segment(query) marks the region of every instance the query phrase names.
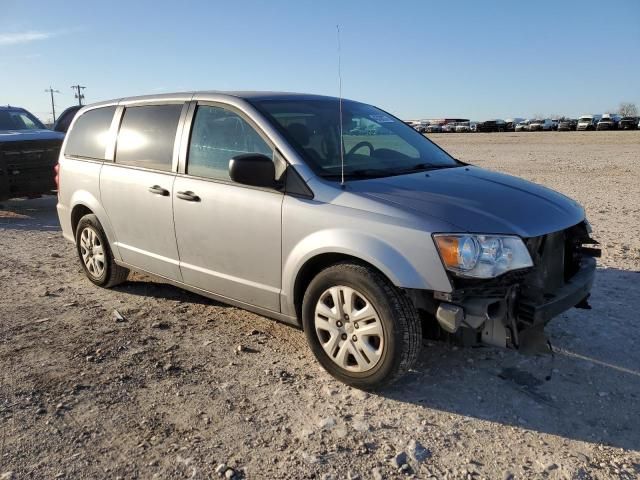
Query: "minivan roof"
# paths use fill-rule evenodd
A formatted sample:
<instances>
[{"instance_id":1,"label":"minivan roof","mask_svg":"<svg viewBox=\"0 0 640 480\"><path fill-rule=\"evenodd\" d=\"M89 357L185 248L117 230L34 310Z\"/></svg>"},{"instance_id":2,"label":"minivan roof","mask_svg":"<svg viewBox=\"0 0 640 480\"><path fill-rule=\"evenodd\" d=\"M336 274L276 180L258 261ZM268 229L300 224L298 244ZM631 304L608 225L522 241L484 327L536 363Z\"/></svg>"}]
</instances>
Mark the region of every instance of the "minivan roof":
<instances>
[{"instance_id":1,"label":"minivan roof","mask_svg":"<svg viewBox=\"0 0 640 480\"><path fill-rule=\"evenodd\" d=\"M200 91L179 92L127 97L120 98L98 103L133 102L138 101L180 99L190 99L195 96L201 97L208 94L218 96L225 96L238 98L247 100L338 100L337 97L303 93L287 92L257 91L229 91L204 90Z\"/></svg>"},{"instance_id":2,"label":"minivan roof","mask_svg":"<svg viewBox=\"0 0 640 480\"><path fill-rule=\"evenodd\" d=\"M330 100L337 101L338 97L302 93L286 92L256 91L227 91L203 90L201 91L195 91L155 94L139 96L123 97L93 103L85 106L79 112L80 115L86 111L94 108L118 105L123 105L150 102L178 102L194 100L207 101L228 100L230 103L269 100L278 100L282 101L291 100L296 100L300 101L309 100ZM353 101L346 99L342 99L346 101Z\"/></svg>"}]
</instances>

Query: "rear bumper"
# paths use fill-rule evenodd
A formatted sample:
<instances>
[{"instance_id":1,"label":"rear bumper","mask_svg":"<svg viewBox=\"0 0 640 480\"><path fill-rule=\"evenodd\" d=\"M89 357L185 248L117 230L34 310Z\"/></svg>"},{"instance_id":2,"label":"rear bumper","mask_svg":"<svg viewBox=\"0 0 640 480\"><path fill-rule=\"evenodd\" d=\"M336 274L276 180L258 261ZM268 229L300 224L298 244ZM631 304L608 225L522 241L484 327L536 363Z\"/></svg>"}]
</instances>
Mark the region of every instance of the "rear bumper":
<instances>
[{"instance_id":1,"label":"rear bumper","mask_svg":"<svg viewBox=\"0 0 640 480\"><path fill-rule=\"evenodd\" d=\"M61 226L63 237L68 240L75 243L74 234L73 236L71 221L71 213L68 207L59 202L58 202L56 206L59 221Z\"/></svg>"},{"instance_id":2,"label":"rear bumper","mask_svg":"<svg viewBox=\"0 0 640 480\"><path fill-rule=\"evenodd\" d=\"M533 325L543 325L549 322L553 318L578 304L589 295L594 281L596 268L596 259L587 257L582 260L580 269L566 284L553 294L553 298L547 302L542 304L524 304L519 307L527 310L527 316L533 320Z\"/></svg>"}]
</instances>

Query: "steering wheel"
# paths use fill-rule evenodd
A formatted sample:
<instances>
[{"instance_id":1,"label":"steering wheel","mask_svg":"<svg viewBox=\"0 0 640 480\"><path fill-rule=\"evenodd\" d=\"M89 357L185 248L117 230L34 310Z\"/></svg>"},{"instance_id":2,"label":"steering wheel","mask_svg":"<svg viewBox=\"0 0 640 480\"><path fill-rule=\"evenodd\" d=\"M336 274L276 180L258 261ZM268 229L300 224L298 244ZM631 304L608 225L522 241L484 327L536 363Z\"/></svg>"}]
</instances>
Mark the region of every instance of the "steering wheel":
<instances>
[{"instance_id":1,"label":"steering wheel","mask_svg":"<svg viewBox=\"0 0 640 480\"><path fill-rule=\"evenodd\" d=\"M346 155L347 157L351 155L361 148L364 147L368 147L370 151L369 155L372 156L375 149L373 145L370 142L366 141L361 141L352 147Z\"/></svg>"}]
</instances>

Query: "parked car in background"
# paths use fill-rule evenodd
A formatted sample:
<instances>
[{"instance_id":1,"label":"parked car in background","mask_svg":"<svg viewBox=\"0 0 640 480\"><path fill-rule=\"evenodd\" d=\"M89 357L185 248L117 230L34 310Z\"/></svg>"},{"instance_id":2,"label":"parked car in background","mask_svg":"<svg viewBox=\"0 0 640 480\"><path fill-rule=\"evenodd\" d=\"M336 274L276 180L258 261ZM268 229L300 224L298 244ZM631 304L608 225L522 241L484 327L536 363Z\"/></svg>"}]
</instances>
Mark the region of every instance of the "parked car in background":
<instances>
[{"instance_id":1,"label":"parked car in background","mask_svg":"<svg viewBox=\"0 0 640 480\"><path fill-rule=\"evenodd\" d=\"M489 120L482 122L478 123L476 128L478 132L504 132L506 129L506 121L499 119L494 120Z\"/></svg>"},{"instance_id":2,"label":"parked car in background","mask_svg":"<svg viewBox=\"0 0 640 480\"><path fill-rule=\"evenodd\" d=\"M54 172L64 135L45 128L41 121L25 109L9 106L0 107L0 200L4 200L17 197L34 196L50 193L55 189Z\"/></svg>"},{"instance_id":3,"label":"parked car in background","mask_svg":"<svg viewBox=\"0 0 640 480\"><path fill-rule=\"evenodd\" d=\"M442 125L434 123L427 125L426 129L426 133L441 133L442 131Z\"/></svg>"},{"instance_id":4,"label":"parked car in background","mask_svg":"<svg viewBox=\"0 0 640 480\"><path fill-rule=\"evenodd\" d=\"M515 126L515 131L518 132L525 131L529 131L529 120L525 120L520 122Z\"/></svg>"},{"instance_id":5,"label":"parked car in background","mask_svg":"<svg viewBox=\"0 0 640 480\"><path fill-rule=\"evenodd\" d=\"M80 111L68 132L59 162L60 188L57 209L63 236L72 243L87 279L97 286L110 287L126 281L130 270L145 272L195 293L301 327L318 362L334 377L357 388L375 389L400 379L418 360L425 331L463 342L514 348L545 345L542 330L550 319L573 307L589 308L587 301L595 277L597 249L583 247L594 243L583 208L576 202L539 184L462 163L395 117L372 106L350 100L302 94L248 92L234 93L192 92L122 99L89 106ZM376 127L376 134L366 138L347 136L344 153L334 147L342 129L338 104L345 118Z\"/></svg>"},{"instance_id":6,"label":"parked car in background","mask_svg":"<svg viewBox=\"0 0 640 480\"><path fill-rule=\"evenodd\" d=\"M455 131L458 133L466 133L471 132L471 127L470 122L458 122L455 127Z\"/></svg>"},{"instance_id":7,"label":"parked car in background","mask_svg":"<svg viewBox=\"0 0 640 480\"><path fill-rule=\"evenodd\" d=\"M596 130L597 124L601 117L601 115L583 115L578 119L577 128L575 128L579 131Z\"/></svg>"},{"instance_id":8,"label":"parked car in background","mask_svg":"<svg viewBox=\"0 0 640 480\"><path fill-rule=\"evenodd\" d=\"M473 132L477 132L477 128L478 122L472 121L470 123L470 131Z\"/></svg>"},{"instance_id":9,"label":"parked car in background","mask_svg":"<svg viewBox=\"0 0 640 480\"><path fill-rule=\"evenodd\" d=\"M598 130L616 130L618 127L618 118L619 117L605 114L598 122L596 128Z\"/></svg>"},{"instance_id":10,"label":"parked car in background","mask_svg":"<svg viewBox=\"0 0 640 480\"><path fill-rule=\"evenodd\" d=\"M519 123L524 121L526 119L522 118L517 118L519 117L515 118L505 119L505 131L509 131L513 132L516 131L516 127Z\"/></svg>"},{"instance_id":11,"label":"parked car in background","mask_svg":"<svg viewBox=\"0 0 640 480\"><path fill-rule=\"evenodd\" d=\"M63 111L53 125L52 129L57 132L66 133L72 121L76 114L83 106L76 105L68 108Z\"/></svg>"},{"instance_id":12,"label":"parked car in background","mask_svg":"<svg viewBox=\"0 0 640 480\"><path fill-rule=\"evenodd\" d=\"M443 125L442 124L441 131L444 133L454 133L456 128L456 122L450 122Z\"/></svg>"},{"instance_id":13,"label":"parked car in background","mask_svg":"<svg viewBox=\"0 0 640 480\"><path fill-rule=\"evenodd\" d=\"M420 120L414 127L418 132L422 133L426 133L427 131L427 127L429 126L430 122L427 120Z\"/></svg>"},{"instance_id":14,"label":"parked car in background","mask_svg":"<svg viewBox=\"0 0 640 480\"><path fill-rule=\"evenodd\" d=\"M638 128L639 120L637 117L626 116L621 118L619 124L619 129L624 130L629 129L634 130Z\"/></svg>"},{"instance_id":15,"label":"parked car in background","mask_svg":"<svg viewBox=\"0 0 640 480\"><path fill-rule=\"evenodd\" d=\"M577 126L577 120L575 119L562 119L559 123L557 129L559 131L572 131L576 130Z\"/></svg>"},{"instance_id":16,"label":"parked car in background","mask_svg":"<svg viewBox=\"0 0 640 480\"><path fill-rule=\"evenodd\" d=\"M535 119L530 122L529 127L529 131L549 131L553 130L553 123L551 119Z\"/></svg>"}]
</instances>

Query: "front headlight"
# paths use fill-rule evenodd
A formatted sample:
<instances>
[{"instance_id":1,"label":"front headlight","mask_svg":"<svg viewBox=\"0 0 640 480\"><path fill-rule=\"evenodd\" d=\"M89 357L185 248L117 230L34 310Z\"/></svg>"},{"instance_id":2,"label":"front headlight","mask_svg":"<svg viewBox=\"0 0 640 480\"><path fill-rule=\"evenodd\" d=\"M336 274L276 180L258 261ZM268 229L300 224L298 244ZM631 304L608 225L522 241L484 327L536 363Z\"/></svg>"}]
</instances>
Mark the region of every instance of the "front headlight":
<instances>
[{"instance_id":1,"label":"front headlight","mask_svg":"<svg viewBox=\"0 0 640 480\"><path fill-rule=\"evenodd\" d=\"M516 236L455 234L435 234L434 239L442 260L446 269L462 277L483 278L492 278L508 271L534 266L531 257L522 239Z\"/></svg>"}]
</instances>

